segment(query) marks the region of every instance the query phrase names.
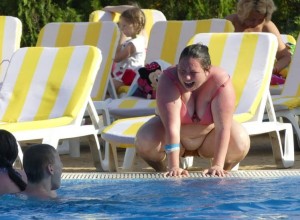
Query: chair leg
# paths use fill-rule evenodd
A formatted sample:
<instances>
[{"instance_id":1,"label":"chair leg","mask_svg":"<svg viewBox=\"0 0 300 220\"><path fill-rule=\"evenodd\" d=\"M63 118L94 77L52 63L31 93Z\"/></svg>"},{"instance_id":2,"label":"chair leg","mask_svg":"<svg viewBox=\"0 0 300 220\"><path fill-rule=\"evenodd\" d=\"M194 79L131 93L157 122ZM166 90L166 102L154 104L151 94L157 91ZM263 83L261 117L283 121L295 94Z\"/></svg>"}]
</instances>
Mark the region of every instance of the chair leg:
<instances>
[{"instance_id":1,"label":"chair leg","mask_svg":"<svg viewBox=\"0 0 300 220\"><path fill-rule=\"evenodd\" d=\"M132 169L133 163L136 155L136 151L135 147L130 147L132 148L126 148L126 150L123 163L123 169L130 170Z\"/></svg>"},{"instance_id":2,"label":"chair leg","mask_svg":"<svg viewBox=\"0 0 300 220\"><path fill-rule=\"evenodd\" d=\"M239 169L239 167L240 163L236 164L231 170L232 171L238 171Z\"/></svg>"},{"instance_id":3,"label":"chair leg","mask_svg":"<svg viewBox=\"0 0 300 220\"><path fill-rule=\"evenodd\" d=\"M69 154L70 150L70 145L69 140L63 140L61 144L57 146L57 150L60 155Z\"/></svg>"},{"instance_id":4,"label":"chair leg","mask_svg":"<svg viewBox=\"0 0 300 220\"><path fill-rule=\"evenodd\" d=\"M183 169L185 169L189 168L193 166L193 158L195 157L191 156L187 156L189 157L181 157L180 160L181 164Z\"/></svg>"},{"instance_id":5,"label":"chair leg","mask_svg":"<svg viewBox=\"0 0 300 220\"><path fill-rule=\"evenodd\" d=\"M298 116L294 115L284 115L286 116L281 116L284 118L288 120L288 122L290 122L291 123L293 127L293 131L295 132L297 137L297 142L300 149L300 130L298 120Z\"/></svg>"},{"instance_id":6,"label":"chair leg","mask_svg":"<svg viewBox=\"0 0 300 220\"><path fill-rule=\"evenodd\" d=\"M98 140L97 135L89 135L88 137L88 141L90 148L91 153L93 160L94 165L98 171L104 171L101 162L101 156L99 150L100 152L100 145Z\"/></svg>"},{"instance_id":7,"label":"chair leg","mask_svg":"<svg viewBox=\"0 0 300 220\"><path fill-rule=\"evenodd\" d=\"M117 146L113 144L111 144L111 146L113 157L115 164L116 172L119 172L120 170L118 164L117 148Z\"/></svg>"},{"instance_id":8,"label":"chair leg","mask_svg":"<svg viewBox=\"0 0 300 220\"><path fill-rule=\"evenodd\" d=\"M59 139L54 136L49 136L45 138L42 140L43 145L44 144L48 144L52 146L57 150L58 150L59 144L58 146L59 142Z\"/></svg>"},{"instance_id":9,"label":"chair leg","mask_svg":"<svg viewBox=\"0 0 300 220\"><path fill-rule=\"evenodd\" d=\"M114 98L118 98L118 96L115 89L112 78L110 77L109 76L108 89L107 87L108 92L111 97L111 98L116 99Z\"/></svg>"},{"instance_id":10,"label":"chair leg","mask_svg":"<svg viewBox=\"0 0 300 220\"><path fill-rule=\"evenodd\" d=\"M70 156L76 158L80 157L80 139L78 138L73 138L68 140L69 142L69 152Z\"/></svg>"},{"instance_id":11,"label":"chair leg","mask_svg":"<svg viewBox=\"0 0 300 220\"><path fill-rule=\"evenodd\" d=\"M89 135L88 138L88 140L95 167L100 171L107 171L111 172L116 170L116 169L113 163L112 164L113 159L109 145L106 141L105 143L104 152L104 160L102 157L100 146L101 146L99 142L98 137L97 135Z\"/></svg>"},{"instance_id":12,"label":"chair leg","mask_svg":"<svg viewBox=\"0 0 300 220\"><path fill-rule=\"evenodd\" d=\"M293 166L294 162L294 145L293 134L293 130L291 125L286 123L285 125L285 129L283 131L285 132L284 141L284 146L282 146L280 132L278 131L274 131L269 133L270 138L271 140L273 155L277 168L288 168Z\"/></svg>"}]
</instances>

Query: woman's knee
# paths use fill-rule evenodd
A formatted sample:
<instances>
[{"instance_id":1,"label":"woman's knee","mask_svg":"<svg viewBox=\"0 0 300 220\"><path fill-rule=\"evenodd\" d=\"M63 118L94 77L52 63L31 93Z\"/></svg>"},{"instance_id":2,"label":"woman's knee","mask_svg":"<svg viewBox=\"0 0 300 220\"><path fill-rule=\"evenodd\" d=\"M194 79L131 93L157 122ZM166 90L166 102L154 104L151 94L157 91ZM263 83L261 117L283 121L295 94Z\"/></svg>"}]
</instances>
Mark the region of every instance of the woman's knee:
<instances>
[{"instance_id":1,"label":"woman's knee","mask_svg":"<svg viewBox=\"0 0 300 220\"><path fill-rule=\"evenodd\" d=\"M164 133L162 128L160 128L159 123L155 123L155 121L149 121L151 122L147 123L141 127L137 133L135 141L135 146L138 154L146 154L158 148L162 143Z\"/></svg>"},{"instance_id":2,"label":"woman's knee","mask_svg":"<svg viewBox=\"0 0 300 220\"><path fill-rule=\"evenodd\" d=\"M135 141L135 146L138 154L142 154L148 152L153 146L152 147L150 146L154 144L151 144L151 136L152 136L150 132L146 132L143 130L139 130L136 136Z\"/></svg>"},{"instance_id":3,"label":"woman's knee","mask_svg":"<svg viewBox=\"0 0 300 220\"><path fill-rule=\"evenodd\" d=\"M242 125L238 124L233 130L232 132L231 145L232 149L234 152L233 154L237 157L241 159L243 159L247 154L249 150L250 146L250 138L247 132Z\"/></svg>"}]
</instances>

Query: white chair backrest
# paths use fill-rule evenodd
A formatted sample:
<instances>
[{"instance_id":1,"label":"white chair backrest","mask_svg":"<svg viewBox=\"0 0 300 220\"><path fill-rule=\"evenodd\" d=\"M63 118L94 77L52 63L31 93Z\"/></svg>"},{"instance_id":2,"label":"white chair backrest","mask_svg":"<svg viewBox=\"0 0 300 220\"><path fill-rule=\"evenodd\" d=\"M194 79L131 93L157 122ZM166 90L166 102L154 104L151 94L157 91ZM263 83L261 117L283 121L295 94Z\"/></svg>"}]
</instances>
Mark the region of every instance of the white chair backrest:
<instances>
[{"instance_id":1,"label":"white chair backrest","mask_svg":"<svg viewBox=\"0 0 300 220\"><path fill-rule=\"evenodd\" d=\"M289 67L289 71L281 94L283 96L295 96L299 97L300 95L300 35L299 35L297 40L296 47L294 53L292 57L292 60Z\"/></svg>"},{"instance_id":2,"label":"white chair backrest","mask_svg":"<svg viewBox=\"0 0 300 220\"><path fill-rule=\"evenodd\" d=\"M41 122L40 128L52 127L60 125L75 123L80 124L88 101L87 97L90 97L91 90L100 64L102 55L98 48L89 46L78 46L74 47L49 48L41 47L20 48L14 53L0 92L0 119L1 123L12 123L38 121L44 121L48 119L53 119L44 124ZM31 129L25 124L23 129Z\"/></svg>"},{"instance_id":3,"label":"white chair backrest","mask_svg":"<svg viewBox=\"0 0 300 220\"><path fill-rule=\"evenodd\" d=\"M291 35L285 34L281 34L281 37L284 43L289 43L296 44L296 42L295 38Z\"/></svg>"},{"instance_id":4,"label":"white chair backrest","mask_svg":"<svg viewBox=\"0 0 300 220\"><path fill-rule=\"evenodd\" d=\"M278 43L274 35L267 33L207 33L203 34L196 34L189 43L203 43L209 47L212 65L220 66L226 70L231 77L236 93L236 106L235 117L239 122L254 121L262 121L265 109L267 97L269 92L269 87L272 70L276 54Z\"/></svg>"},{"instance_id":5,"label":"white chair backrest","mask_svg":"<svg viewBox=\"0 0 300 220\"><path fill-rule=\"evenodd\" d=\"M231 22L225 19L209 19L205 20L173 21L160 21L155 23L151 31L148 44L146 58L146 64L156 60L163 60L171 64L177 63L179 57L181 52L191 37L198 33L219 32L234 32L234 28Z\"/></svg>"},{"instance_id":6,"label":"white chair backrest","mask_svg":"<svg viewBox=\"0 0 300 220\"><path fill-rule=\"evenodd\" d=\"M95 10L97 11L93 11L89 16L89 20L90 22L107 21L112 21L117 22L119 18L119 14L118 16L117 14L102 10Z\"/></svg>"},{"instance_id":7,"label":"white chair backrest","mask_svg":"<svg viewBox=\"0 0 300 220\"><path fill-rule=\"evenodd\" d=\"M142 9L145 15L146 19L145 30L148 37L150 36L150 33L153 26L156 22L161 21L165 21L167 20L165 16L161 11L154 9ZM90 14L89 19L90 22L107 21L111 21L118 22L119 20L120 14L118 13L114 13L106 11L101 10L98 10L94 11Z\"/></svg>"},{"instance_id":8,"label":"white chair backrest","mask_svg":"<svg viewBox=\"0 0 300 220\"><path fill-rule=\"evenodd\" d=\"M86 45L90 45L98 47L101 51L103 55L102 62L95 81L91 96L94 101L99 101L104 100L106 93L108 85L109 77L110 77L113 60L120 36L119 28L117 27L116 23L109 21L104 22L63 22L49 23L45 25L39 34L37 44L37 46L58 47L69 46Z\"/></svg>"},{"instance_id":9,"label":"white chair backrest","mask_svg":"<svg viewBox=\"0 0 300 220\"><path fill-rule=\"evenodd\" d=\"M2 82L4 77L10 60L12 55L20 46L21 39L22 33L22 24L20 20L18 18L10 16L0 16L0 83Z\"/></svg>"}]
</instances>

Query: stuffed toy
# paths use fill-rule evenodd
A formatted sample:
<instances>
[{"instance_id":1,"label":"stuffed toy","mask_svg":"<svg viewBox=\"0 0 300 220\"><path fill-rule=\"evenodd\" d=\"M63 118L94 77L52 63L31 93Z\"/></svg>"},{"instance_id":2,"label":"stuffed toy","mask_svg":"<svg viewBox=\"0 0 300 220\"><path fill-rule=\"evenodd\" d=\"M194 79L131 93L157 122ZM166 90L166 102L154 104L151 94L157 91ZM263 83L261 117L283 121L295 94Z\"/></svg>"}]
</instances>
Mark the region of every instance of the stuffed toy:
<instances>
[{"instance_id":1,"label":"stuffed toy","mask_svg":"<svg viewBox=\"0 0 300 220\"><path fill-rule=\"evenodd\" d=\"M146 64L145 67L140 68L139 67L138 72L140 76L138 79L138 91L139 89L138 95L148 99L155 99L156 97L156 91L159 77L162 73L162 69L160 65L156 62L151 62L150 64Z\"/></svg>"},{"instance_id":2,"label":"stuffed toy","mask_svg":"<svg viewBox=\"0 0 300 220\"><path fill-rule=\"evenodd\" d=\"M285 83L285 80L289 71L289 65L284 68L278 73L276 73L278 72L273 70L273 73L271 79L271 85L281 85ZM291 43L286 43L287 49L288 47L290 54L291 52L291 57L294 54L295 48L296 45L295 45Z\"/></svg>"},{"instance_id":3,"label":"stuffed toy","mask_svg":"<svg viewBox=\"0 0 300 220\"><path fill-rule=\"evenodd\" d=\"M281 76L280 75L272 74L271 81L271 83L269 84L274 85L280 85L285 83L285 79Z\"/></svg>"}]
</instances>

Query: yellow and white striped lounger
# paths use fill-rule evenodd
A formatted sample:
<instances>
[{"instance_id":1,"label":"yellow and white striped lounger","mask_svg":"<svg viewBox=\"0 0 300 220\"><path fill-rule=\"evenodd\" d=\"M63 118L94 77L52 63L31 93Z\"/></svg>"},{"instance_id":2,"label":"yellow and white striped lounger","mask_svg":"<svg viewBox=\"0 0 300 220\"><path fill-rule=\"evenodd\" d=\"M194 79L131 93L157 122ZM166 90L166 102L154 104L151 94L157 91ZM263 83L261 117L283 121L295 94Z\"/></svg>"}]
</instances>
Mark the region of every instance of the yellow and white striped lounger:
<instances>
[{"instance_id":1,"label":"yellow and white striped lounger","mask_svg":"<svg viewBox=\"0 0 300 220\"><path fill-rule=\"evenodd\" d=\"M78 46L74 47L68 47L52 48L40 47L20 48L14 53L9 66L0 91L0 129L11 131L18 141L26 141L39 140L44 143L50 144L57 148L59 140L84 136L88 137L95 165L100 171L100 147L97 134L98 135L100 127L98 115L92 114L93 105L90 95L92 88L102 57L100 50L98 48L90 46ZM83 117L87 107L93 123L89 125L82 124ZM19 151L19 157L22 161L22 150Z\"/></svg>"},{"instance_id":2,"label":"yellow and white striped lounger","mask_svg":"<svg viewBox=\"0 0 300 220\"><path fill-rule=\"evenodd\" d=\"M294 37L291 35L285 34L281 34L281 37L282 39L285 44L290 43L294 45L296 45L296 41ZM284 85L283 84L281 85L271 85L270 88L271 95L277 95L281 94L282 90ZM285 71L288 76L289 73L290 65L283 70Z\"/></svg>"},{"instance_id":3,"label":"yellow and white striped lounger","mask_svg":"<svg viewBox=\"0 0 300 220\"><path fill-rule=\"evenodd\" d=\"M20 20L16 17L8 16L0 16L0 41L1 45L0 54L0 83L2 82L5 76L6 71L9 64L12 56L15 51L20 48L21 37L22 33L22 24Z\"/></svg>"},{"instance_id":4,"label":"yellow and white striped lounger","mask_svg":"<svg viewBox=\"0 0 300 220\"><path fill-rule=\"evenodd\" d=\"M146 63L149 63L158 60L164 61L170 64L176 64L182 51L187 44L191 37L198 33L232 32L234 32L234 28L231 22L225 19L206 19L202 20L195 20L173 21L159 21L154 24L150 35L146 57ZM155 113L155 102L148 100L131 97L127 97L120 99L114 99L109 102L108 107L110 114L116 117L130 117L148 115ZM129 91L133 90L138 86L133 83ZM132 100L136 99L136 101Z\"/></svg>"},{"instance_id":5,"label":"yellow and white striped lounger","mask_svg":"<svg viewBox=\"0 0 300 220\"><path fill-rule=\"evenodd\" d=\"M300 36L299 34L295 50L290 66L288 75L281 94L279 95L273 95L272 98L276 115L279 118L283 118L291 123L293 126L294 133L296 134L299 147L300 145L300 130L299 126L300 106L300 77L299 73L300 67Z\"/></svg>"},{"instance_id":6,"label":"yellow and white striped lounger","mask_svg":"<svg viewBox=\"0 0 300 220\"><path fill-rule=\"evenodd\" d=\"M294 162L294 151L292 129L290 123L280 123L276 121L271 98L270 100L269 87L272 70L278 44L275 36L267 33L205 33L197 34L189 43L201 42L209 46L213 66L216 65L223 67L231 76L236 93L236 109L234 117L245 126L250 135L269 133L271 138L273 153L277 167L283 168L291 167ZM113 149L123 144L134 144L135 133L145 120L149 120L150 117L133 118L115 121L113 124L102 131L102 138L110 143ZM124 163L123 168L128 169L133 162L126 157ZM263 121L263 116L266 109L270 117L270 122ZM282 145L279 131L285 131L285 143Z\"/></svg>"},{"instance_id":7,"label":"yellow and white striped lounger","mask_svg":"<svg viewBox=\"0 0 300 220\"><path fill-rule=\"evenodd\" d=\"M152 28L155 23L159 21L166 21L166 17L165 16L161 11L154 9L142 9L145 15L146 19L145 27L144 29L147 38L146 41L147 44L151 31ZM91 13L89 17L89 21L91 22L108 21L112 21L117 23L119 20L120 15L121 14L112 12L101 10L96 10ZM125 93L129 92L130 90L129 86L122 86L121 91ZM113 83L112 82L110 78L109 85L109 89L111 90L115 90ZM117 95L116 95L111 98L117 98Z\"/></svg>"},{"instance_id":8,"label":"yellow and white striped lounger","mask_svg":"<svg viewBox=\"0 0 300 220\"><path fill-rule=\"evenodd\" d=\"M42 29L38 35L37 46L56 47L87 45L98 47L101 51L103 55L103 60L97 74L94 85L92 91L91 96L97 107L97 101L103 101L106 95L108 87L113 60L117 46L120 36L119 28L117 27L116 23L109 21L104 22L55 22L46 24ZM111 95L116 97L117 96L111 93ZM110 91L112 93L115 91Z\"/></svg>"}]
</instances>

